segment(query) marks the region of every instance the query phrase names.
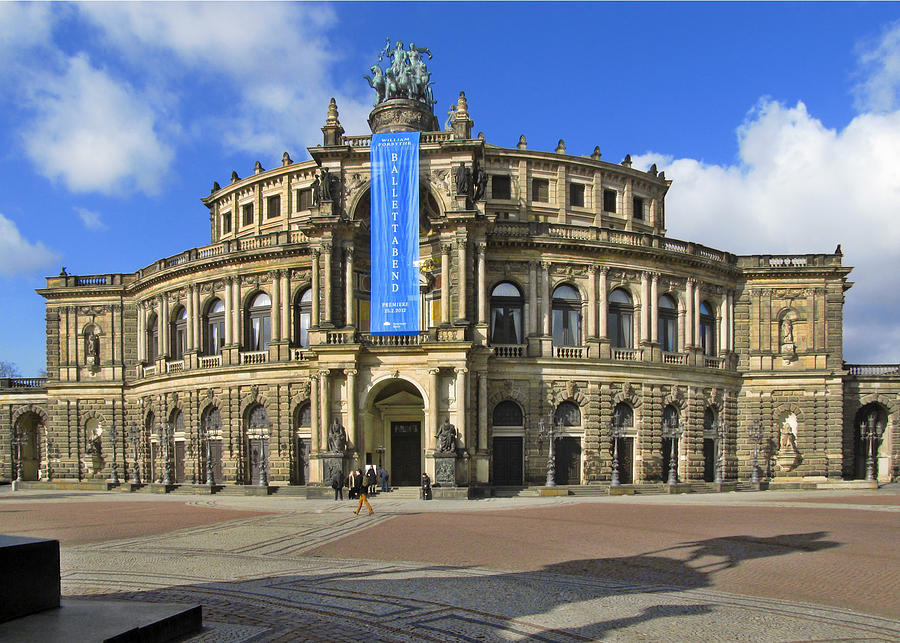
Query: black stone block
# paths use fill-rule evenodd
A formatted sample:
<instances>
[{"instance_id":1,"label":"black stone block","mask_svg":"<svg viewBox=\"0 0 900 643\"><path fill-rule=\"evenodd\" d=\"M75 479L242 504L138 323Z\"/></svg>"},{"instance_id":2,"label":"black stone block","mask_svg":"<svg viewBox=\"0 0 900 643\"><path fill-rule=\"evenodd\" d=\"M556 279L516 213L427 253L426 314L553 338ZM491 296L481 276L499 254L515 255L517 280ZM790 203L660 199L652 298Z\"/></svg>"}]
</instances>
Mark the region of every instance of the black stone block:
<instances>
[{"instance_id":1,"label":"black stone block","mask_svg":"<svg viewBox=\"0 0 900 643\"><path fill-rule=\"evenodd\" d=\"M0 535L0 623L12 619L44 610L59 607L61 594L60 577L60 557L59 542L56 540Z\"/></svg>"}]
</instances>

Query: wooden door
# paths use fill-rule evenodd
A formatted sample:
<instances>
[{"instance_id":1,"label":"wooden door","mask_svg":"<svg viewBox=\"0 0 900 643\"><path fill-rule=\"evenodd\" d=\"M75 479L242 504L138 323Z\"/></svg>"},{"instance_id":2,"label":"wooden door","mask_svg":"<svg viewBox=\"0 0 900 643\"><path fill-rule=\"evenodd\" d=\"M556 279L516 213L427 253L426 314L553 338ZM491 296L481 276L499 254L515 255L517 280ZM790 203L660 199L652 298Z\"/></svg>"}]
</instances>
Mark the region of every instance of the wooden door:
<instances>
[{"instance_id":1,"label":"wooden door","mask_svg":"<svg viewBox=\"0 0 900 643\"><path fill-rule=\"evenodd\" d=\"M633 475L633 461L634 437L618 438L618 466L619 480L621 484L632 484L634 480Z\"/></svg>"},{"instance_id":2,"label":"wooden door","mask_svg":"<svg viewBox=\"0 0 900 643\"><path fill-rule=\"evenodd\" d=\"M579 438L571 437L564 437L556 439L555 454L555 482L560 485L577 485L581 483L580 476L581 444Z\"/></svg>"},{"instance_id":3,"label":"wooden door","mask_svg":"<svg viewBox=\"0 0 900 643\"><path fill-rule=\"evenodd\" d=\"M715 440L710 438L704 438L703 443L704 469L704 476L703 478L705 482L713 482L715 478L715 465L716 457Z\"/></svg>"},{"instance_id":4,"label":"wooden door","mask_svg":"<svg viewBox=\"0 0 900 643\"><path fill-rule=\"evenodd\" d=\"M493 442L493 484L498 485L521 485L523 481L523 438L519 436L512 437L494 437Z\"/></svg>"},{"instance_id":5,"label":"wooden door","mask_svg":"<svg viewBox=\"0 0 900 643\"><path fill-rule=\"evenodd\" d=\"M417 486L421 484L421 431L419 422L391 422L391 467L390 474L392 484L398 486Z\"/></svg>"}]
</instances>

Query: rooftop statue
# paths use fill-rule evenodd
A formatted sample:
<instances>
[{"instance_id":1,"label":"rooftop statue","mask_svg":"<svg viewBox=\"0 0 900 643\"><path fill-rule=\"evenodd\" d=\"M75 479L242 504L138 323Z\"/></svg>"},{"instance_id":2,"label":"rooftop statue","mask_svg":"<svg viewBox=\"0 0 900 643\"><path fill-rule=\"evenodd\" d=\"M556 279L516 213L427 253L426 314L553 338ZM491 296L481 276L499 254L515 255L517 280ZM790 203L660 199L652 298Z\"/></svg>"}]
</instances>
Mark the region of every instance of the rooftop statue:
<instances>
[{"instance_id":1,"label":"rooftop statue","mask_svg":"<svg viewBox=\"0 0 900 643\"><path fill-rule=\"evenodd\" d=\"M431 75L421 55L426 53L431 60L432 55L429 49L410 43L408 49L404 49L402 41L397 41L392 49L390 38L386 38L386 43L378 58L379 62L387 58L391 59L385 70L376 64L370 67L371 76L363 75L376 92L376 106L384 101L396 98L410 99L424 103L431 109L435 102L433 98Z\"/></svg>"}]
</instances>

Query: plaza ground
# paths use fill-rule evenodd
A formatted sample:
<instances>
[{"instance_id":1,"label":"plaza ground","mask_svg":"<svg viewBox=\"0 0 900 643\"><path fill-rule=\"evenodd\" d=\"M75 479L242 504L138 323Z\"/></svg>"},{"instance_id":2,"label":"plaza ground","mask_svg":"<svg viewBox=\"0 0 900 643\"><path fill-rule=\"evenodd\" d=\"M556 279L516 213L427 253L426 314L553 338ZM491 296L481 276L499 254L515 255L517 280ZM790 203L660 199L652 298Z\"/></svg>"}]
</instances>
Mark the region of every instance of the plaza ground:
<instances>
[{"instance_id":1,"label":"plaza ground","mask_svg":"<svg viewBox=\"0 0 900 643\"><path fill-rule=\"evenodd\" d=\"M374 517L351 514L356 503L271 497L209 496L138 496L121 493L48 492L0 490L0 533L58 538L61 543L63 596L202 603L208 630L193 640L538 640L561 641L610 640L897 640L900 636L900 554L895 546L900 519L900 489L890 484L877 491L769 492L615 498L526 498L428 502L377 496Z\"/></svg>"}]
</instances>

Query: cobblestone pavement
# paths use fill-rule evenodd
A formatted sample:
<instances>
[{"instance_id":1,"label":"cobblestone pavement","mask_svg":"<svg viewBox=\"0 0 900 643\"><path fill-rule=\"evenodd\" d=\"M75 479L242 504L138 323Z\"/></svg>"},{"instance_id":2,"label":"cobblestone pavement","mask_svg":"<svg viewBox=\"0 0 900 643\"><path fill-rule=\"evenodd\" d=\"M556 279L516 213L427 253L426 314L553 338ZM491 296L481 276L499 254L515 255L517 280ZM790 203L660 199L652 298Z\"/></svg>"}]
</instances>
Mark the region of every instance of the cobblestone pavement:
<instances>
[{"instance_id":1,"label":"cobblestone pavement","mask_svg":"<svg viewBox=\"0 0 900 643\"><path fill-rule=\"evenodd\" d=\"M192 641L501 641L684 640L727 641L900 640L900 570L895 540L900 520L900 494L886 492L850 494L816 493L814 505L810 495L775 492L651 498L543 498L429 502L375 498L375 516L353 516L349 503L281 498L138 496L123 494L16 492L0 489L0 533L22 533L71 515L74 523L61 537L63 595L203 604L206 631ZM138 535L112 526L121 519L154 525ZM876 587L863 595L864 610L854 603L862 586Z\"/></svg>"}]
</instances>

